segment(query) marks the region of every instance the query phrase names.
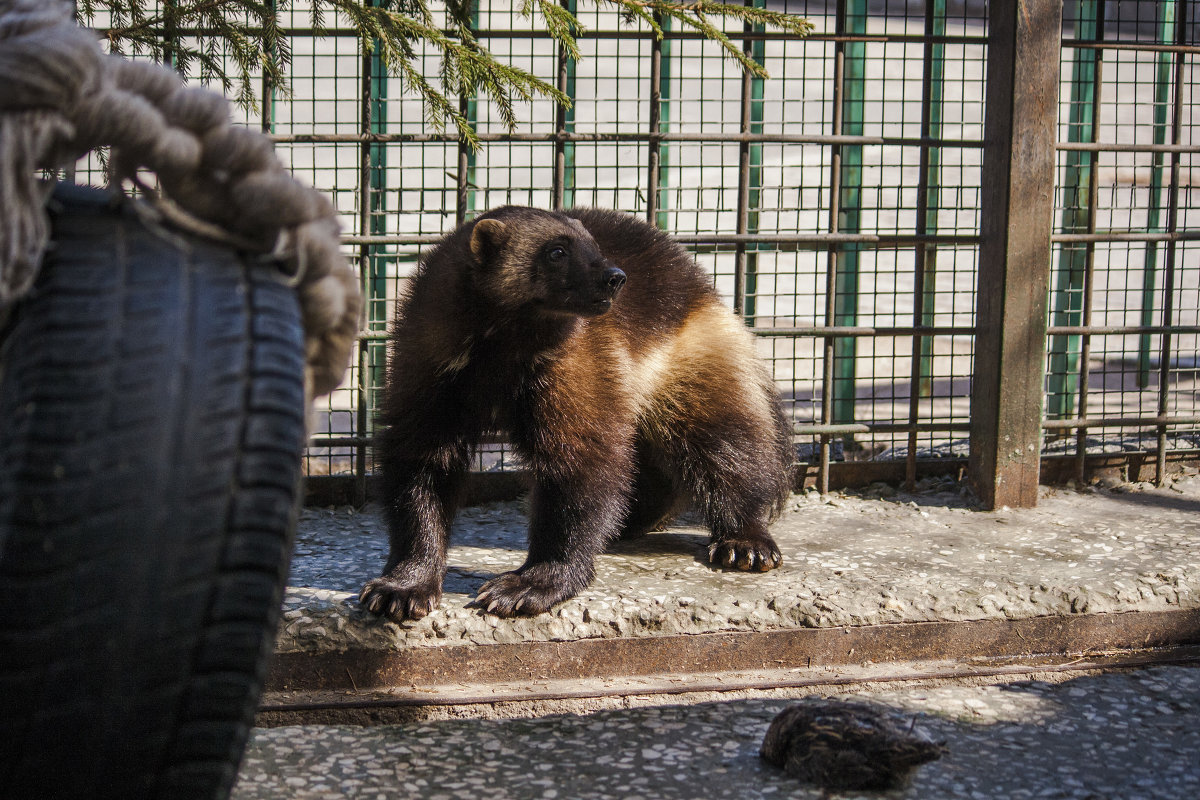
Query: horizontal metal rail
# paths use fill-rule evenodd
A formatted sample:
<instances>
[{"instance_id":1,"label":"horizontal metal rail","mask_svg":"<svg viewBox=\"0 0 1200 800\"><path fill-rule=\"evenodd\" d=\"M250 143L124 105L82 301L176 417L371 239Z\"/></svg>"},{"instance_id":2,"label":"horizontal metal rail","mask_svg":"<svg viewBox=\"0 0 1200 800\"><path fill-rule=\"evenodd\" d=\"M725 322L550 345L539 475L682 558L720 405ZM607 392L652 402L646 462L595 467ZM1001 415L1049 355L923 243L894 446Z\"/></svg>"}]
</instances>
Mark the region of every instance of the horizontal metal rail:
<instances>
[{"instance_id":1,"label":"horizontal metal rail","mask_svg":"<svg viewBox=\"0 0 1200 800\"><path fill-rule=\"evenodd\" d=\"M678 242L685 245L781 245L808 246L821 249L828 245L850 244L875 245L884 248L904 248L926 243L949 247L979 245L980 237L975 234L897 234L833 233L824 232L805 234L676 234L672 237ZM433 244L444 238L444 234L396 234L392 235L348 235L341 238L344 245L416 245Z\"/></svg>"},{"instance_id":2,"label":"horizontal metal rail","mask_svg":"<svg viewBox=\"0 0 1200 800\"><path fill-rule=\"evenodd\" d=\"M813 338L836 337L853 337L876 338L923 336L941 337L954 336L973 336L976 332L975 326L961 325L957 326L826 326L758 327L749 330L758 337L806 337ZM1200 334L1200 325L1182 325L1095 325L1049 326L1047 330L1048 335L1126 335L1171 333L1176 334ZM359 333L358 342L384 341L391 335L385 331L365 331Z\"/></svg>"},{"instance_id":3,"label":"horizontal metal rail","mask_svg":"<svg viewBox=\"0 0 1200 800\"><path fill-rule=\"evenodd\" d=\"M1200 240L1200 229L1169 232L1108 232L1086 233L1055 233L1051 235L1051 241L1061 243L1108 243L1129 242L1133 243L1148 242L1172 242Z\"/></svg>"},{"instance_id":4,"label":"horizontal metal rail","mask_svg":"<svg viewBox=\"0 0 1200 800\"><path fill-rule=\"evenodd\" d=\"M825 43L846 43L947 44L987 46L988 40L985 35L949 34L928 37L921 34L856 34L812 33L804 36L785 32L731 30L722 32L730 41L771 41ZM1168 44L1127 40L1085 40L1062 38L1061 45L1068 48L1199 54L1200 46ZM652 41L660 38L653 31L626 29L581 30L573 37L578 41L619 39ZM486 29L475 32L477 40L499 39L550 40L553 36L545 29L532 28L528 29ZM322 38L358 38L358 31L348 28L318 28L297 26L280 28L283 37ZM674 41L709 41L709 37L699 31L664 30L662 39ZM214 29L202 27L185 27L174 30L179 37L208 37L214 34ZM92 30L106 38L112 33L121 30L108 27L97 27ZM261 35L262 28L246 28L248 34Z\"/></svg>"},{"instance_id":5,"label":"horizontal metal rail","mask_svg":"<svg viewBox=\"0 0 1200 800\"><path fill-rule=\"evenodd\" d=\"M979 139L964 139L885 136L718 132L708 133L629 131L590 132L548 131L540 133L509 132L505 133L477 132L478 140L485 143L636 143L758 143L832 145L867 145L982 149L984 142ZM459 137L452 133L363 133L326 134L315 133L271 134L268 138L277 143L288 144L436 143L457 144Z\"/></svg>"},{"instance_id":6,"label":"horizontal metal rail","mask_svg":"<svg viewBox=\"0 0 1200 800\"><path fill-rule=\"evenodd\" d=\"M982 35L945 35L926 37L921 34L853 34L813 33L806 35L775 31L740 30L732 28L722 33L731 41L765 41L841 43L853 42L921 44L927 41L943 44L963 44L983 46L987 45L987 37ZM590 29L577 32L573 37L578 41L618 39L652 41L661 39L654 31L629 29ZM516 29L496 29L475 30L474 35L477 40L499 39L552 40L552 34L544 28ZM281 35L290 38L359 38L359 32L350 28L319 28L297 26L280 28ZM676 29L664 29L661 40L680 41L711 41L711 37L701 32ZM211 37L216 32L210 28L193 26L173 29L179 37ZM90 29L105 38L122 30L109 27L98 27ZM244 30L250 35L261 36L264 30L259 27L248 27ZM444 30L447 35L454 36L454 31Z\"/></svg>"},{"instance_id":7,"label":"horizontal metal rail","mask_svg":"<svg viewBox=\"0 0 1200 800\"><path fill-rule=\"evenodd\" d=\"M1057 151L1109 152L1162 153L1200 153L1200 145L1182 144L1150 144L1099 142L1060 142L1055 145Z\"/></svg>"},{"instance_id":8,"label":"horizontal metal rail","mask_svg":"<svg viewBox=\"0 0 1200 800\"><path fill-rule=\"evenodd\" d=\"M1152 417L1136 416L1124 417L1114 417L1080 418L1049 420L1043 420L1042 429L1053 430L1104 427L1142 427L1175 426L1183 425L1192 426L1200 425L1200 416L1194 415L1183 415L1179 416L1165 415L1160 415Z\"/></svg>"},{"instance_id":9,"label":"horizontal metal rail","mask_svg":"<svg viewBox=\"0 0 1200 800\"><path fill-rule=\"evenodd\" d=\"M1114 50L1189 54L1200 54L1200 46L1194 45L1181 45L1117 40L1111 41L1097 41L1064 39L1061 44L1065 47L1081 49Z\"/></svg>"},{"instance_id":10,"label":"horizontal metal rail","mask_svg":"<svg viewBox=\"0 0 1200 800\"><path fill-rule=\"evenodd\" d=\"M792 434L800 437L828 435L919 433L967 433L970 429L970 422L882 422L839 424L808 424L794 421ZM1044 420L1041 427L1045 430L1062 430L1123 427L1151 428L1177 426L1200 426L1200 415L1159 415L1153 416L1103 417ZM325 437L315 436L309 440L309 448L349 448L369 445L372 441L370 437L357 436ZM482 437L480 444L489 445L508 444L508 439L500 434ZM1200 450L1200 443L1195 449Z\"/></svg>"}]
</instances>

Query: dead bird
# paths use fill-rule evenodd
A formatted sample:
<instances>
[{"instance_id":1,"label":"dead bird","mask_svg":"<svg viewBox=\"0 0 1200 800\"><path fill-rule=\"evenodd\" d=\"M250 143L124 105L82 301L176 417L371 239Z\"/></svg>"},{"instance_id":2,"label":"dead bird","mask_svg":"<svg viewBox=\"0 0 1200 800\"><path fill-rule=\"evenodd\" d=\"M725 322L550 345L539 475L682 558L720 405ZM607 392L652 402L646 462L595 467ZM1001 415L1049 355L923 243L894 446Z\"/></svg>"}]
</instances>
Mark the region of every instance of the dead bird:
<instances>
[{"instance_id":1,"label":"dead bird","mask_svg":"<svg viewBox=\"0 0 1200 800\"><path fill-rule=\"evenodd\" d=\"M941 757L946 751L944 742L937 742L915 727L915 719L888 709L860 702L825 699L809 699L784 710L772 721L762 743L760 756L769 763L780 767L794 777L817 784L829 790L886 790L906 786L916 766Z\"/></svg>"}]
</instances>

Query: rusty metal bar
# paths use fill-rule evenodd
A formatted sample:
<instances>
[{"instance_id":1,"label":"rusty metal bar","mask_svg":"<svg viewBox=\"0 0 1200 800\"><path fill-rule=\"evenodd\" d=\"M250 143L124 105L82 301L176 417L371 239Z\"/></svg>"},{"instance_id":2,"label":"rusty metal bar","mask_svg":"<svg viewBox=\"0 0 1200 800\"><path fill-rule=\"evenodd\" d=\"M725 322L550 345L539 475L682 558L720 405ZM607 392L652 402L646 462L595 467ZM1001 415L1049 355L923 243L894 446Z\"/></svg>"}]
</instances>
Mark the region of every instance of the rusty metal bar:
<instances>
[{"instance_id":1,"label":"rusty metal bar","mask_svg":"<svg viewBox=\"0 0 1200 800\"><path fill-rule=\"evenodd\" d=\"M806 628L778 631L632 637L454 647L413 647L400 650L365 650L344 652L276 654L268 681L268 691L344 691L447 683L527 681L676 673L680 664L704 664L707 671L753 670L862 664L867 661L882 664L931 659L966 659L1147 650L1200 644L1200 609L1083 615L945 622L922 622L856 627Z\"/></svg>"},{"instance_id":2,"label":"rusty metal bar","mask_svg":"<svg viewBox=\"0 0 1200 800\"><path fill-rule=\"evenodd\" d=\"M990 4L984 162L982 172L981 235L974 378L971 393L970 478L984 508L1035 506L1037 501L1042 412L1046 314L1053 198L1062 0L998 0Z\"/></svg>"},{"instance_id":3,"label":"rusty metal bar","mask_svg":"<svg viewBox=\"0 0 1200 800\"><path fill-rule=\"evenodd\" d=\"M469 695L455 689L406 689L357 694L352 700L340 693L288 693L282 697L265 696L254 723L261 727L317 723L324 720L341 724L387 724L388 712L450 706L458 707L487 706L489 716L499 703L559 701L641 696L668 696L893 683L975 679L1054 673L1088 672L1167 665L1190 665L1200 662L1200 647L1184 645L1133 651L1059 655L983 656L960 660L860 666L832 670L826 666L755 671L678 674L641 677L635 687L625 684L598 687L592 684L564 686L559 689L533 688L529 682L488 685L485 694ZM395 720L409 722L409 717L401 712Z\"/></svg>"}]
</instances>

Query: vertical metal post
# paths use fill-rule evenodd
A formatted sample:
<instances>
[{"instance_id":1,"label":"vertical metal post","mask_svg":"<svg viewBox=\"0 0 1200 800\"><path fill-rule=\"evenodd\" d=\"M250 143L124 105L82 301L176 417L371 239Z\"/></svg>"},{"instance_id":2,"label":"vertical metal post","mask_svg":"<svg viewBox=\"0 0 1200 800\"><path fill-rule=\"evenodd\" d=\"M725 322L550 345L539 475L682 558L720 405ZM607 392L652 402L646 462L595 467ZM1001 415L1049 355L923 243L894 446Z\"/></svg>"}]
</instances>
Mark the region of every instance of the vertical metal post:
<instances>
[{"instance_id":1,"label":"vertical metal post","mask_svg":"<svg viewBox=\"0 0 1200 800\"><path fill-rule=\"evenodd\" d=\"M1095 143L1098 131L1096 112L1099 93L1101 50L1077 47L1073 59L1069 116L1068 141ZM1050 418L1067 418L1074 412L1079 385L1080 337L1073 334L1050 337L1047 413ZM1084 301L1084 277L1089 253L1095 249L1093 244L1066 243L1061 247L1054 296L1054 325L1077 326L1081 324ZM1070 151L1066 155L1066 169L1063 186L1062 229L1064 233L1084 233L1093 225L1095 212L1089 192L1097 153ZM1085 41L1097 40L1101 35L1104 0L1081 0L1077 5L1076 38Z\"/></svg>"},{"instance_id":2,"label":"vertical metal post","mask_svg":"<svg viewBox=\"0 0 1200 800\"><path fill-rule=\"evenodd\" d=\"M1182 140L1183 100L1186 88L1184 53L1175 53L1175 62L1171 130L1171 144L1179 144ZM1176 272L1177 242L1171 239L1166 245L1164 276L1162 325L1172 326L1174 318L1174 296ZM1168 412L1171 361L1172 357L1172 337L1169 328L1162 333L1159 370L1158 413L1161 417ZM1177 151L1170 153L1170 178L1168 193L1168 213L1167 230L1172 233L1178 232L1179 216L1180 169L1181 154ZM1156 483L1161 485L1165 477L1166 465L1166 425L1158 425L1157 432ZM1177 26L1176 41L1181 44L1185 41L1188 25L1188 3L1177 11Z\"/></svg>"},{"instance_id":3,"label":"vertical metal post","mask_svg":"<svg viewBox=\"0 0 1200 800\"><path fill-rule=\"evenodd\" d=\"M762 168L762 144L743 140L739 144L739 177L737 201L738 205L736 232L742 235L757 232L761 202ZM757 247L738 242L735 249L734 290L734 311L742 315L747 326L755 325L757 282ZM744 70L741 91L741 109L740 130L741 134L761 134L763 130L763 106L764 92L763 79ZM765 58L765 42L760 38L747 38L743 45L745 54L761 66ZM763 33L764 26L747 23L745 33ZM745 5L765 7L765 0L744 0Z\"/></svg>"},{"instance_id":4,"label":"vertical metal post","mask_svg":"<svg viewBox=\"0 0 1200 800\"><path fill-rule=\"evenodd\" d=\"M843 72L841 79L841 125L835 132L840 135L861 136L864 131L865 60L866 43L862 41L844 42ZM859 144L841 145L838 211L835 230L844 233L860 233L863 146ZM846 244L838 248L833 287L835 306L833 324L839 326L854 326L857 322L860 245ZM840 337L834 342L833 421L836 425L853 423L855 414L855 398L856 338ZM861 35L866 33L867 0L846 0L839 7L838 34Z\"/></svg>"},{"instance_id":5,"label":"vertical metal post","mask_svg":"<svg viewBox=\"0 0 1200 800\"><path fill-rule=\"evenodd\" d=\"M925 37L922 80L921 135L924 140L940 138L942 134L944 55L944 44L932 40L945 35L946 0L927 0L925 10ZM910 490L915 488L918 438L915 426L919 416L919 399L932 395L933 349L933 336L913 335L909 404L909 423L915 427L909 432L906 465L906 482ZM940 148L926 142L921 146L917 217L917 233L922 235L937 232L940 203ZM935 318L936 286L936 246L927 242L916 245L914 269L914 326L932 326Z\"/></svg>"},{"instance_id":6,"label":"vertical metal post","mask_svg":"<svg viewBox=\"0 0 1200 800\"><path fill-rule=\"evenodd\" d=\"M558 71L557 88L571 99L571 107L557 106L556 111L556 133L560 136L556 141L552 193L552 207L558 209L573 206L575 202L574 198L575 180L575 143L565 141L562 136L575 131L576 61L568 55L565 48L560 45L558 49ZM576 0L560 0L561 5L571 13L576 14Z\"/></svg>"},{"instance_id":7,"label":"vertical metal post","mask_svg":"<svg viewBox=\"0 0 1200 800\"><path fill-rule=\"evenodd\" d=\"M162 37L164 46L162 64L174 70L178 70L178 40L179 36L175 19L166 14L162 32ZM163 0L164 12L177 8L177 0Z\"/></svg>"},{"instance_id":8,"label":"vertical metal post","mask_svg":"<svg viewBox=\"0 0 1200 800\"><path fill-rule=\"evenodd\" d=\"M365 235L379 235L386 232L384 197L386 153L384 144L367 140L361 145L360 164L359 230ZM361 131L368 136L386 131L386 71L380 55L380 42L369 52L364 52L361 61L362 80L361 89ZM359 252L367 319L367 330L373 332L386 331L387 308L386 259L381 245L361 245ZM361 345L358 365L359 391L359 405L357 411L358 432L368 437L371 432L374 388L382 384L384 364L383 343L370 341ZM357 453L356 466L355 503L366 502L367 448L360 446Z\"/></svg>"},{"instance_id":9,"label":"vertical metal post","mask_svg":"<svg viewBox=\"0 0 1200 800\"><path fill-rule=\"evenodd\" d=\"M999 506L1030 507L1036 505L1040 454L1047 297L1053 220L1055 152L1063 0L994 0L989 7L985 138L981 206L981 239L976 319L975 362L971 396L970 475L973 488L986 509Z\"/></svg>"},{"instance_id":10,"label":"vertical metal post","mask_svg":"<svg viewBox=\"0 0 1200 800\"><path fill-rule=\"evenodd\" d=\"M474 211L475 195L472 189L476 188L475 174L476 156L468 144L460 138L458 145L458 160L456 174L456 192L455 215L456 227L461 225L466 221L469 214ZM459 98L459 110L470 125L475 126L478 120L477 99L474 93L463 92ZM479 6L477 2L473 8L470 27L472 31L478 31L480 21Z\"/></svg>"},{"instance_id":11,"label":"vertical metal post","mask_svg":"<svg viewBox=\"0 0 1200 800\"><path fill-rule=\"evenodd\" d=\"M665 34L663 40L653 39L651 43L651 62L649 124L651 136L648 146L647 185L647 220L661 229L667 229L669 225L670 187L670 168L669 151L664 143L654 138L655 134L668 133L670 126L669 104L673 46L669 37L671 20L656 14L655 19Z\"/></svg>"},{"instance_id":12,"label":"vertical metal post","mask_svg":"<svg viewBox=\"0 0 1200 800\"><path fill-rule=\"evenodd\" d=\"M1095 255L1095 243L1089 242L1083 248L1083 274L1076 279L1073 267L1071 278L1076 281L1080 299L1080 323L1086 326L1091 324L1092 316ZM1087 417L1090 350L1091 334L1083 334L1075 339L1078 343L1077 381L1074 388L1077 393L1077 416L1082 419ZM1087 153L1087 190L1085 232L1095 234L1098 202L1099 183L1098 150ZM1095 144L1098 140L1103 80L1103 50L1096 50L1093 65L1093 88L1091 93L1090 126L1090 141ZM1086 479L1087 428L1079 428L1076 433L1076 479L1081 483ZM1101 1L1097 16L1093 18L1096 39L1103 40L1105 35L1105 7ZM1068 345L1067 352L1074 352L1075 347ZM1063 277L1060 264L1060 282Z\"/></svg>"},{"instance_id":13,"label":"vertical metal post","mask_svg":"<svg viewBox=\"0 0 1200 800\"><path fill-rule=\"evenodd\" d=\"M923 77L922 136L927 139L936 139L942 136L945 45L930 39L946 35L946 0L928 0L926 4L924 69ZM936 233L940 208L941 148L928 145L922 147L918 218L919 234ZM917 269L922 278L922 290L918 293L922 309L918 324L932 327L935 311L937 250L934 244L924 244L917 248ZM920 369L919 396L924 397L931 395L933 343L932 337L922 337L920 347Z\"/></svg>"},{"instance_id":14,"label":"vertical metal post","mask_svg":"<svg viewBox=\"0 0 1200 800\"><path fill-rule=\"evenodd\" d=\"M273 133L276 120L275 87L271 85L264 74L261 83L262 104L260 117L261 129L263 133ZM266 0L265 4L273 16L277 13L277 7L276 0ZM268 58L275 54L273 48L268 48Z\"/></svg>"},{"instance_id":15,"label":"vertical metal post","mask_svg":"<svg viewBox=\"0 0 1200 800\"><path fill-rule=\"evenodd\" d=\"M1172 61L1181 56L1167 52L1159 52L1156 57L1154 101L1153 144L1165 144L1167 139L1170 97L1172 86ZM1158 242L1147 242L1145 251L1140 324L1146 326L1154 324L1154 307L1158 253ZM1151 160L1147 232L1160 232L1163 183L1163 153L1152 153ZM1158 5L1161 12L1158 27L1158 41L1163 44L1184 43L1181 39L1176 43L1177 0L1163 0ZM1137 386L1145 389L1150 383L1150 364L1151 334L1143 334L1139 336Z\"/></svg>"},{"instance_id":16,"label":"vertical metal post","mask_svg":"<svg viewBox=\"0 0 1200 800\"><path fill-rule=\"evenodd\" d=\"M836 420L839 391L837 385L837 363L845 344L838 337L826 336L823 341L823 359L821 421L822 425L830 425ZM850 104L845 101L848 43L840 38L835 41L834 52L832 111L832 134L839 135L844 132L845 124L844 116ZM844 158L852 146L833 144L830 151L829 231L834 232L839 230L843 220L842 205L844 197L842 186L845 177ZM824 325L832 326L838 323L841 299L839 289L843 253L837 245L832 245L827 253L825 285ZM831 434L821 434L817 483L819 492L826 493L829 487ZM859 5L858 0L838 0L835 29L839 36L846 31L847 2ZM853 369L853 350L851 350L851 369Z\"/></svg>"}]
</instances>

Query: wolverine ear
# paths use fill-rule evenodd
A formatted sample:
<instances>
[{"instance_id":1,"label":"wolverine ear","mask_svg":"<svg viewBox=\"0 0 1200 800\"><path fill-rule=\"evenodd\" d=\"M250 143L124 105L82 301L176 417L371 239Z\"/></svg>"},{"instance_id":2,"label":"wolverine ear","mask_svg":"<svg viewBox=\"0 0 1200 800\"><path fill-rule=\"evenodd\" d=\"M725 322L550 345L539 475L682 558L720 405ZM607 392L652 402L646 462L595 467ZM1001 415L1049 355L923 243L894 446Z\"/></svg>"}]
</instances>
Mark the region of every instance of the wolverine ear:
<instances>
[{"instance_id":1,"label":"wolverine ear","mask_svg":"<svg viewBox=\"0 0 1200 800\"><path fill-rule=\"evenodd\" d=\"M508 229L504 223L494 218L486 218L476 222L472 230L470 242L470 249L480 263L486 263L502 249L508 238Z\"/></svg>"}]
</instances>

